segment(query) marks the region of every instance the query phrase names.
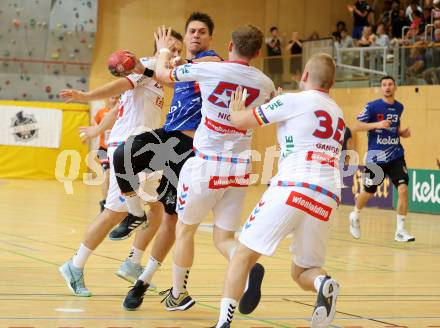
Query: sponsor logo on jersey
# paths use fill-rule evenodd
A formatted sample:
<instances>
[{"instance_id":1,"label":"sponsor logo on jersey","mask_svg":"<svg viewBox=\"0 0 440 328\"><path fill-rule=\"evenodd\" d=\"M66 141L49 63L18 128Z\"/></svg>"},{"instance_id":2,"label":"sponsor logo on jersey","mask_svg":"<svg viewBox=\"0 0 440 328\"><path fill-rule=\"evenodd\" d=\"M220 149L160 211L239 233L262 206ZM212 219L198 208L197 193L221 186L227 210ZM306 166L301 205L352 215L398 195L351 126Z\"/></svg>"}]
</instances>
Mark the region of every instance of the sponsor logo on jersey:
<instances>
[{"instance_id":1,"label":"sponsor logo on jersey","mask_svg":"<svg viewBox=\"0 0 440 328\"><path fill-rule=\"evenodd\" d=\"M391 138L391 136L389 136L386 138L381 138L379 134L376 141L378 145L398 145L399 143L399 138Z\"/></svg>"},{"instance_id":2,"label":"sponsor logo on jersey","mask_svg":"<svg viewBox=\"0 0 440 328\"><path fill-rule=\"evenodd\" d=\"M250 185L250 175L248 174L243 175L245 176L211 176L210 178L209 185L209 189L222 189L230 187L246 187Z\"/></svg>"},{"instance_id":3,"label":"sponsor logo on jersey","mask_svg":"<svg viewBox=\"0 0 440 328\"><path fill-rule=\"evenodd\" d=\"M223 134L235 134L246 135L248 131L244 130L239 130L234 127L223 124L210 119L206 117L205 120L205 126L209 129L216 132Z\"/></svg>"},{"instance_id":4,"label":"sponsor logo on jersey","mask_svg":"<svg viewBox=\"0 0 440 328\"><path fill-rule=\"evenodd\" d=\"M338 158L330 156L322 152L308 151L306 158L307 161L316 161L323 165L328 165L332 167L338 167Z\"/></svg>"},{"instance_id":5,"label":"sponsor logo on jersey","mask_svg":"<svg viewBox=\"0 0 440 328\"><path fill-rule=\"evenodd\" d=\"M285 136L285 149L283 153L283 157L286 157L292 153L294 149L294 145L293 136L289 135L291 136Z\"/></svg>"},{"instance_id":6,"label":"sponsor logo on jersey","mask_svg":"<svg viewBox=\"0 0 440 328\"><path fill-rule=\"evenodd\" d=\"M219 112L218 114L218 118L225 120L230 121L230 116L232 115L225 113Z\"/></svg>"},{"instance_id":7,"label":"sponsor logo on jersey","mask_svg":"<svg viewBox=\"0 0 440 328\"><path fill-rule=\"evenodd\" d=\"M271 102L267 104L267 108L270 110L274 110L282 106L283 104L280 99L276 100L275 102Z\"/></svg>"},{"instance_id":8,"label":"sponsor logo on jersey","mask_svg":"<svg viewBox=\"0 0 440 328\"><path fill-rule=\"evenodd\" d=\"M299 193L295 191L292 191L287 199L286 204L295 208L297 208L305 212L311 216L316 218L322 221L328 221L332 212L332 208L326 205L316 201L313 199L303 194Z\"/></svg>"},{"instance_id":9,"label":"sponsor logo on jersey","mask_svg":"<svg viewBox=\"0 0 440 328\"><path fill-rule=\"evenodd\" d=\"M236 90L239 85L237 84L226 82L221 81L216 87L208 99L211 103L219 107L225 108L229 107L230 98L232 92ZM251 88L246 86L241 87L247 89L247 97L245 102L245 106L249 106L260 94L260 89Z\"/></svg>"}]
</instances>

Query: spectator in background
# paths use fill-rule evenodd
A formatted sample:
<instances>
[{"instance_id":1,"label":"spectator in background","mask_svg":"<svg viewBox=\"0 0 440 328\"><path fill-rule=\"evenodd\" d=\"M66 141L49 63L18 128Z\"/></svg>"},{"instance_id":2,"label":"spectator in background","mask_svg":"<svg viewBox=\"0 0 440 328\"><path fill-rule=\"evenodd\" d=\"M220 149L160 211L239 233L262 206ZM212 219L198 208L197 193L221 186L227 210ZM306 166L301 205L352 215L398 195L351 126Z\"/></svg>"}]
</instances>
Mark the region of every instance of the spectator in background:
<instances>
[{"instance_id":1,"label":"spectator in background","mask_svg":"<svg viewBox=\"0 0 440 328\"><path fill-rule=\"evenodd\" d=\"M319 34L315 29L307 39L308 41L315 40L319 40L320 38Z\"/></svg>"},{"instance_id":2,"label":"spectator in background","mask_svg":"<svg viewBox=\"0 0 440 328\"><path fill-rule=\"evenodd\" d=\"M392 34L393 38L397 38L398 39L402 38L402 33L403 27L408 26L410 25L406 18L404 9L400 9L399 12L398 17L394 18L392 21Z\"/></svg>"},{"instance_id":3,"label":"spectator in background","mask_svg":"<svg viewBox=\"0 0 440 328\"><path fill-rule=\"evenodd\" d=\"M427 48L425 53L426 65L427 69L423 73L423 77L427 84L440 84L440 29L436 29L434 33L434 41L427 44Z\"/></svg>"},{"instance_id":4,"label":"spectator in background","mask_svg":"<svg viewBox=\"0 0 440 328\"><path fill-rule=\"evenodd\" d=\"M426 8L426 6L423 10L423 15L422 20L424 24L424 25L431 24L431 18L432 8Z\"/></svg>"},{"instance_id":5,"label":"spectator in background","mask_svg":"<svg viewBox=\"0 0 440 328\"><path fill-rule=\"evenodd\" d=\"M353 14L353 28L352 35L353 39L359 40L362 36L363 28L368 25L368 16L372 9L366 0L357 0L354 5L348 5L347 7L349 11Z\"/></svg>"},{"instance_id":6,"label":"spectator in background","mask_svg":"<svg viewBox=\"0 0 440 328\"><path fill-rule=\"evenodd\" d=\"M293 32L291 39L287 45L286 50L291 54L290 63L290 72L292 76L292 81L299 82L301 76L302 70L302 46L303 48L302 40L300 40L298 32Z\"/></svg>"},{"instance_id":7,"label":"spectator in background","mask_svg":"<svg viewBox=\"0 0 440 328\"><path fill-rule=\"evenodd\" d=\"M364 26L361 37L358 41L357 44L358 47L368 47L375 43L376 37L372 32L372 28L369 26Z\"/></svg>"},{"instance_id":8,"label":"spectator in background","mask_svg":"<svg viewBox=\"0 0 440 328\"><path fill-rule=\"evenodd\" d=\"M270 36L266 37L265 41L267 48L267 57L268 55L267 64L267 71L269 75L273 81L276 87L280 87L282 85L283 59L281 58L282 52L281 50L282 46L282 40L279 36L279 32L277 27L274 26L270 28ZM276 58L269 58L271 57L278 57Z\"/></svg>"},{"instance_id":9,"label":"spectator in background","mask_svg":"<svg viewBox=\"0 0 440 328\"><path fill-rule=\"evenodd\" d=\"M440 0L435 0L433 1L432 18L435 24L436 22L440 22Z\"/></svg>"},{"instance_id":10,"label":"spectator in background","mask_svg":"<svg viewBox=\"0 0 440 328\"><path fill-rule=\"evenodd\" d=\"M335 47L340 49L344 49L354 47L354 42L352 38L346 29L344 29L340 31L341 37L340 41L336 41L335 43ZM337 54L342 57L338 58L340 60L345 64L352 65L353 63L353 53L343 52Z\"/></svg>"},{"instance_id":11,"label":"spectator in background","mask_svg":"<svg viewBox=\"0 0 440 328\"><path fill-rule=\"evenodd\" d=\"M384 3L385 7L382 13L380 14L378 22L381 23L385 24L385 26L389 25L391 23L392 7L392 2L388 1L387 1Z\"/></svg>"},{"instance_id":12,"label":"spectator in background","mask_svg":"<svg viewBox=\"0 0 440 328\"><path fill-rule=\"evenodd\" d=\"M343 48L347 48L354 47L354 42L352 38L348 33L347 29L344 29L340 31L341 37L340 41L335 43L336 47Z\"/></svg>"},{"instance_id":13,"label":"spectator in background","mask_svg":"<svg viewBox=\"0 0 440 328\"><path fill-rule=\"evenodd\" d=\"M422 7L430 9L430 10L433 8L433 4L434 0L425 0L424 2L424 6Z\"/></svg>"},{"instance_id":14,"label":"spectator in background","mask_svg":"<svg viewBox=\"0 0 440 328\"><path fill-rule=\"evenodd\" d=\"M417 12L419 13L418 17L422 17L422 9L418 4L418 0L411 0L410 4L408 6L405 11L406 18L411 22L412 22L414 17L413 14Z\"/></svg>"},{"instance_id":15,"label":"spectator in background","mask_svg":"<svg viewBox=\"0 0 440 328\"><path fill-rule=\"evenodd\" d=\"M418 11L413 11L412 15L412 19L410 27L410 29L418 30L419 35L423 30L422 27L422 14Z\"/></svg>"},{"instance_id":16,"label":"spectator in background","mask_svg":"<svg viewBox=\"0 0 440 328\"><path fill-rule=\"evenodd\" d=\"M338 21L336 25L336 32L335 30L332 34L332 36L335 42L339 42L341 38L341 31L346 29L346 25L344 21Z\"/></svg>"},{"instance_id":17,"label":"spectator in background","mask_svg":"<svg viewBox=\"0 0 440 328\"><path fill-rule=\"evenodd\" d=\"M407 60L407 64L406 77L407 84L416 84L417 82L417 75L421 74L425 66L425 60L420 48L416 47L414 47L410 49L410 54Z\"/></svg>"},{"instance_id":18,"label":"spectator in background","mask_svg":"<svg viewBox=\"0 0 440 328\"><path fill-rule=\"evenodd\" d=\"M375 45L382 47L389 47L390 43L389 37L385 32L385 25L382 23L381 23L377 26L376 31L376 36Z\"/></svg>"}]
</instances>

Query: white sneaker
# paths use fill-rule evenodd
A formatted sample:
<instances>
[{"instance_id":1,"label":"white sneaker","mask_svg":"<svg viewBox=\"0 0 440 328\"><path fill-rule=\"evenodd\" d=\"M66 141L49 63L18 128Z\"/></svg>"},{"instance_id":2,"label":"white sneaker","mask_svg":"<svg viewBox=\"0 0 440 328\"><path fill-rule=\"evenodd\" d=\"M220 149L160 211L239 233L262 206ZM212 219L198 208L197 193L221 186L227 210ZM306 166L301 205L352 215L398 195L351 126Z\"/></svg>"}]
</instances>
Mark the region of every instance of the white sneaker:
<instances>
[{"instance_id":1,"label":"white sneaker","mask_svg":"<svg viewBox=\"0 0 440 328\"><path fill-rule=\"evenodd\" d=\"M359 217L359 213L355 211L352 211L349 216L350 226L350 232L353 238L358 239L361 237L360 222Z\"/></svg>"},{"instance_id":2,"label":"white sneaker","mask_svg":"<svg viewBox=\"0 0 440 328\"><path fill-rule=\"evenodd\" d=\"M328 276L324 280L321 284L317 297L317 299L311 321L311 328L324 328L328 327L331 323L335 315L336 311L336 303L339 292L340 286L335 280Z\"/></svg>"},{"instance_id":3,"label":"white sneaker","mask_svg":"<svg viewBox=\"0 0 440 328\"><path fill-rule=\"evenodd\" d=\"M400 242L411 242L415 241L415 237L409 234L405 229L400 229L402 230L396 230L395 237L395 241Z\"/></svg>"}]
</instances>

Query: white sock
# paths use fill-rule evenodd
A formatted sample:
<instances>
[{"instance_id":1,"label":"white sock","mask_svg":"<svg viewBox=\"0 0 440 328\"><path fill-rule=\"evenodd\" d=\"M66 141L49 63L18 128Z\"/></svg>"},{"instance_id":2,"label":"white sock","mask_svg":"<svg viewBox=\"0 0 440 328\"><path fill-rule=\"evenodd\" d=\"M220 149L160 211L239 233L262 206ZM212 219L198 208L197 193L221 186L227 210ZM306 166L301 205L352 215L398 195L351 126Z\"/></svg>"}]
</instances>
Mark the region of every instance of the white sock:
<instances>
[{"instance_id":1,"label":"white sock","mask_svg":"<svg viewBox=\"0 0 440 328\"><path fill-rule=\"evenodd\" d=\"M220 314L216 328L220 328L225 322L231 323L232 321L234 312L237 306L237 301L233 299L225 297L221 299L220 310Z\"/></svg>"},{"instance_id":2,"label":"white sock","mask_svg":"<svg viewBox=\"0 0 440 328\"><path fill-rule=\"evenodd\" d=\"M190 268L186 268L178 266L174 262L173 267L173 286L172 291L173 297L177 298L180 294L186 290L187 282L190 270Z\"/></svg>"},{"instance_id":3,"label":"white sock","mask_svg":"<svg viewBox=\"0 0 440 328\"><path fill-rule=\"evenodd\" d=\"M139 196L136 195L128 196L126 194L125 199L127 204L128 212L134 215L134 216L141 217L145 214L145 212L141 203Z\"/></svg>"},{"instance_id":4,"label":"white sock","mask_svg":"<svg viewBox=\"0 0 440 328\"><path fill-rule=\"evenodd\" d=\"M142 280L146 285L146 283L151 284L151 281L156 271L160 268L161 264L160 262L155 259L151 256L150 256L147 264L144 270L140 276L139 276L138 280Z\"/></svg>"},{"instance_id":5,"label":"white sock","mask_svg":"<svg viewBox=\"0 0 440 328\"><path fill-rule=\"evenodd\" d=\"M83 269L87 260L92 253L93 251L85 246L85 245L81 243L79 248L75 255L74 255L72 260L73 266L79 269Z\"/></svg>"},{"instance_id":6,"label":"white sock","mask_svg":"<svg viewBox=\"0 0 440 328\"><path fill-rule=\"evenodd\" d=\"M316 277L314 281L314 286L317 292L319 292L320 287L322 282L325 278L325 276L324 275L320 275Z\"/></svg>"},{"instance_id":7,"label":"white sock","mask_svg":"<svg viewBox=\"0 0 440 328\"><path fill-rule=\"evenodd\" d=\"M397 220L396 231L399 231L404 229L405 220L406 216L404 215L397 215Z\"/></svg>"},{"instance_id":8,"label":"white sock","mask_svg":"<svg viewBox=\"0 0 440 328\"><path fill-rule=\"evenodd\" d=\"M128 258L132 263L136 264L140 264L142 257L144 253L144 251L136 248L137 247L132 246L130 251L129 254Z\"/></svg>"}]
</instances>

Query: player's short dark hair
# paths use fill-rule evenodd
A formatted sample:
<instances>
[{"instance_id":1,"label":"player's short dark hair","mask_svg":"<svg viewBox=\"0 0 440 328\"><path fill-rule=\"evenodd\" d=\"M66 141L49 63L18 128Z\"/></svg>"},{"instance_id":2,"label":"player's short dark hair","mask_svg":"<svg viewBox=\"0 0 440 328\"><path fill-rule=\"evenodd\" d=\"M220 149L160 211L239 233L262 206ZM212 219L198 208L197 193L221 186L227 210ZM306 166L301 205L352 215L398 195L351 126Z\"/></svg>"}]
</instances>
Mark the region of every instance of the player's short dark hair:
<instances>
[{"instance_id":1,"label":"player's short dark hair","mask_svg":"<svg viewBox=\"0 0 440 328\"><path fill-rule=\"evenodd\" d=\"M237 27L232 33L231 39L235 47L235 51L241 56L249 59L255 57L261 49L263 42L264 36L262 31L256 27L248 24Z\"/></svg>"},{"instance_id":2,"label":"player's short dark hair","mask_svg":"<svg viewBox=\"0 0 440 328\"><path fill-rule=\"evenodd\" d=\"M276 30L278 31L278 28L275 26L273 26L270 28L270 32L274 32L272 31Z\"/></svg>"},{"instance_id":3,"label":"player's short dark hair","mask_svg":"<svg viewBox=\"0 0 440 328\"><path fill-rule=\"evenodd\" d=\"M383 80L392 80L395 85L396 83L394 77L393 77L389 75L385 75L387 76L383 76L380 80L381 84Z\"/></svg>"},{"instance_id":4,"label":"player's short dark hair","mask_svg":"<svg viewBox=\"0 0 440 328\"><path fill-rule=\"evenodd\" d=\"M211 17L207 14L199 12L193 12L188 18L185 24L185 31L186 33L189 24L193 21L199 21L207 25L208 29L209 35L212 36L214 29L214 23Z\"/></svg>"},{"instance_id":5,"label":"player's short dark hair","mask_svg":"<svg viewBox=\"0 0 440 328\"><path fill-rule=\"evenodd\" d=\"M173 29L171 31L171 36L176 39L183 43L183 36L178 32ZM157 51L157 46L155 41L154 43L154 47L153 45L154 53L155 55Z\"/></svg>"}]
</instances>

